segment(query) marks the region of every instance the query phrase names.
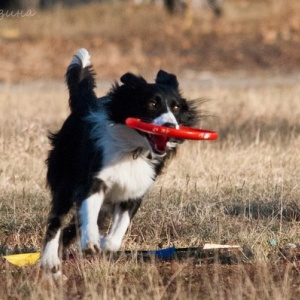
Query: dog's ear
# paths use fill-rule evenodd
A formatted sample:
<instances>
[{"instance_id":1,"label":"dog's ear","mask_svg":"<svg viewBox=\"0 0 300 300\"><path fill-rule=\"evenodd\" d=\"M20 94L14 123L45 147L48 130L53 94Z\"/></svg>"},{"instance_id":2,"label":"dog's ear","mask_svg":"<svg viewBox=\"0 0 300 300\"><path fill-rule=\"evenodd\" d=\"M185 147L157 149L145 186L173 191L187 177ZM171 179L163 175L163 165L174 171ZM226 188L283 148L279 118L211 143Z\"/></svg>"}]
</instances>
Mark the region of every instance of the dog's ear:
<instances>
[{"instance_id":1,"label":"dog's ear","mask_svg":"<svg viewBox=\"0 0 300 300\"><path fill-rule=\"evenodd\" d=\"M162 70L160 70L157 75L155 82L158 84L162 84L172 86L176 88L178 88L179 84L177 80L177 78L174 74L168 73Z\"/></svg>"},{"instance_id":2,"label":"dog's ear","mask_svg":"<svg viewBox=\"0 0 300 300\"><path fill-rule=\"evenodd\" d=\"M127 85L129 85L133 87L138 87L143 86L147 83L145 79L143 77L134 75L134 74L127 72L129 73L126 73L120 78L121 82Z\"/></svg>"}]
</instances>

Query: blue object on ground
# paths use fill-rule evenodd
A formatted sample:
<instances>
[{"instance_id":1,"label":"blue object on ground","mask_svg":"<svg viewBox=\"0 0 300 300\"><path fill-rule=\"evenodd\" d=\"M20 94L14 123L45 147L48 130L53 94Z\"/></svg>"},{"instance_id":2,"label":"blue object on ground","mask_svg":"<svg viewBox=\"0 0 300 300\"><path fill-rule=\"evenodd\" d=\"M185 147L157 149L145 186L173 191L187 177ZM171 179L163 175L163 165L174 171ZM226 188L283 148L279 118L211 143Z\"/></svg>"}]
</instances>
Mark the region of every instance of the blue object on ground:
<instances>
[{"instance_id":1,"label":"blue object on ground","mask_svg":"<svg viewBox=\"0 0 300 300\"><path fill-rule=\"evenodd\" d=\"M174 247L152 251L149 252L150 254L155 256L156 258L163 259L169 259L173 258L176 252L176 248L173 246Z\"/></svg>"}]
</instances>

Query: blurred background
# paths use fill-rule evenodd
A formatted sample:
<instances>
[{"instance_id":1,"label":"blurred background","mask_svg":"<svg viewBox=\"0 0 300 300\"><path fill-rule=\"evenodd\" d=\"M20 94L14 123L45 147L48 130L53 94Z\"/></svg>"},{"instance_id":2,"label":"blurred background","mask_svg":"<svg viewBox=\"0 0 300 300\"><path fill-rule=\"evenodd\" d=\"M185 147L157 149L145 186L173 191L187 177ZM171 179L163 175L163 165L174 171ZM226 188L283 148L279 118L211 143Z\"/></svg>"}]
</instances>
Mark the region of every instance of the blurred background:
<instances>
[{"instance_id":1,"label":"blurred background","mask_svg":"<svg viewBox=\"0 0 300 300\"><path fill-rule=\"evenodd\" d=\"M281 75L299 78L300 62L300 2L291 0L113 0L65 0L0 0L0 83L15 83L25 81L63 79L64 73L72 55L79 47L86 47L91 54L98 79L110 80L119 78L123 73L129 71L153 78L158 69L163 69L191 79L232 76L237 77L261 75L270 78Z\"/></svg>"}]
</instances>

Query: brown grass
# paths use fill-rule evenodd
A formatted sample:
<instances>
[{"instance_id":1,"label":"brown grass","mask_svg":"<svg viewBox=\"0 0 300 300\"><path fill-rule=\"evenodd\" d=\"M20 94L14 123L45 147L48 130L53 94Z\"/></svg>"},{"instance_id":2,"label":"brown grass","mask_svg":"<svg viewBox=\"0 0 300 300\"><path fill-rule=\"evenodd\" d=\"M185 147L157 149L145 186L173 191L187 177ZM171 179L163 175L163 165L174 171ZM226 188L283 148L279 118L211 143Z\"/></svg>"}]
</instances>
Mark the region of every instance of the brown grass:
<instances>
[{"instance_id":1,"label":"brown grass","mask_svg":"<svg viewBox=\"0 0 300 300\"><path fill-rule=\"evenodd\" d=\"M299 293L299 267L294 263L283 264L278 254L280 248L289 243L299 243L299 160L299 109L298 102L299 86L222 89L216 88L201 90L188 88L188 82L181 78L186 88L186 95L192 98L203 96L214 100L205 104L205 108L213 112L215 116L203 121L203 126L219 131L221 137L215 142L186 142L181 148L176 158L146 197L144 205L137 215L123 243L123 249L154 249L171 246L197 246L205 242L224 243L235 243L248 246L254 254L250 264L233 266L212 265L199 261L141 263L133 259L116 261L100 258L93 261L69 261L64 264L64 272L70 279L62 284L42 283L37 267L19 269L5 263L0 266L5 279L0 285L3 292L9 298L85 298L147 298L155 299L179 297L217 299L243 298L248 299L295 299ZM46 138L47 130L56 130L67 114L67 93L61 84L48 84L40 86L34 83L24 86L12 85L2 89L0 137L1 154L0 193L1 205L0 244L2 253L15 253L19 250L24 251L40 250L45 221L49 207L49 195L45 188L45 168L44 161L49 147ZM270 239L276 239L277 246L270 246Z\"/></svg>"},{"instance_id":2,"label":"brown grass","mask_svg":"<svg viewBox=\"0 0 300 300\"><path fill-rule=\"evenodd\" d=\"M201 107L213 115L202 120L203 127L219 131L220 137L216 142L184 142L176 158L146 196L144 204L138 213L122 245L123 249L154 249L171 246L181 247L201 245L206 242L247 245L254 255L247 263L230 265L212 264L204 260L194 260L163 262L140 262L134 258L114 260L102 256L93 260L69 260L63 263L63 269L68 278L66 282L54 282L43 278L38 267L17 268L2 261L0 266L2 299L183 299L298 299L300 295L299 260L289 261L283 258L281 251L288 243L300 243L299 171L300 159L300 126L299 85L279 75L275 78L265 74L255 77L260 84L253 84L253 78L247 78L240 87L234 75L212 78L212 84L207 87L199 71L215 69L216 55L209 56L202 69L201 64L193 65L195 58L193 52L197 34L208 39L214 31L216 39L226 48L225 40L229 36L239 41L233 30L244 32L247 23L251 25L244 35L250 37L253 29L266 25L278 34L270 49L274 46L289 48L297 37L297 19L288 18L286 23L292 34L287 43L280 43L282 29L279 16L294 16L290 9L292 1L285 6L280 2L271 1L270 11L260 2L230 1L225 19L216 21L209 14L196 16L194 21L202 26L201 32L182 29L176 16L158 37L156 24L163 25L161 17L166 15L158 8L151 8L151 12L130 5L125 11L116 5L112 10L105 6L94 6L50 13L39 12L33 24L26 20L2 20L1 28L16 27L20 33L19 38L4 43L0 50L0 59L3 63L0 108L0 254L30 251L40 251L50 198L45 186L45 160L49 146L46 133L58 129L68 113L66 89L62 83L66 65L75 49L84 44L91 50L99 80L98 96L106 93L109 84L103 77L119 76L127 69L149 74L146 79L152 80L158 67L167 67L171 72L186 67L178 73L184 94L191 99L199 98L212 99ZM238 66L257 70L250 63L254 61L246 59ZM124 37L124 21L132 34ZM285 61L283 49L278 64ZM110 26L114 15L118 15L114 25ZM227 70L231 58L221 68ZM151 47L159 40L162 47ZM60 77L60 82L47 80ZM149 26L141 27L143 19ZM276 245L271 245L270 240L276 240ZM262 8L255 11L254 4ZM173 54L168 54L170 49L175 49ZM9 82L22 81L18 85ZM33 82L29 79L40 79Z\"/></svg>"}]
</instances>

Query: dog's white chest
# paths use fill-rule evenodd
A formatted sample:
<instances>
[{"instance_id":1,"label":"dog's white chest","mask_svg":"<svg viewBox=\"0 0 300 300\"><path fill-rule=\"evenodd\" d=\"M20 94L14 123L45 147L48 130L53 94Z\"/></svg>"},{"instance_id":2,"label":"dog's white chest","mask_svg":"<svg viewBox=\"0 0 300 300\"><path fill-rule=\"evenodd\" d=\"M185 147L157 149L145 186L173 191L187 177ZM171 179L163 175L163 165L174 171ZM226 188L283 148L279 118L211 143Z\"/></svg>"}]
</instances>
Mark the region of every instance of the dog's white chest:
<instances>
[{"instance_id":1,"label":"dog's white chest","mask_svg":"<svg viewBox=\"0 0 300 300\"><path fill-rule=\"evenodd\" d=\"M143 196L150 187L154 181L155 175L155 171L153 166L143 157L139 157L135 159L130 155L123 158L114 163L107 166L99 173L97 177L104 181L108 189L107 194L106 200L114 201L125 201L131 199L135 199Z\"/></svg>"}]
</instances>

